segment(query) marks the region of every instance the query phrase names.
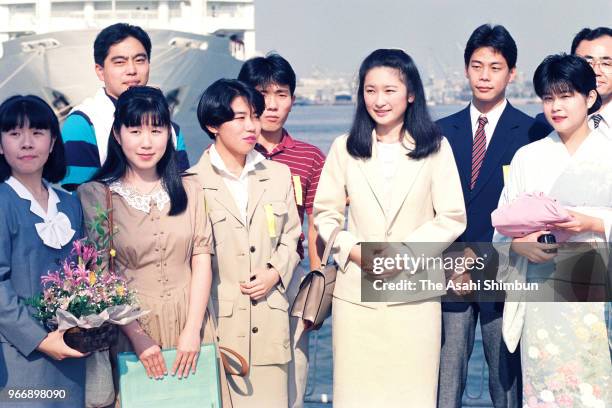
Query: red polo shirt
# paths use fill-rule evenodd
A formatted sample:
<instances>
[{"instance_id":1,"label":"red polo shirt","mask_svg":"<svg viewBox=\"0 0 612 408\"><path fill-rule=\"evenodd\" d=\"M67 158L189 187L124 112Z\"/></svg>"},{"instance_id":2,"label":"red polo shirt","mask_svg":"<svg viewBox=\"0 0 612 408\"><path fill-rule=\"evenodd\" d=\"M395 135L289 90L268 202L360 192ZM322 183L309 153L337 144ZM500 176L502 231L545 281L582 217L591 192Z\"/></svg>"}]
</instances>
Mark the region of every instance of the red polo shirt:
<instances>
[{"instance_id":1,"label":"red polo shirt","mask_svg":"<svg viewBox=\"0 0 612 408\"><path fill-rule=\"evenodd\" d=\"M279 144L270 152L258 143L254 148L268 159L282 163L288 166L292 175L294 190L296 194L296 200L297 208L301 223L303 223L305 211L308 215L312 214L315 195L321 172L325 161L325 157L321 150L315 146L292 138L287 131L283 129L283 136ZM297 251L302 259L304 258L304 250L303 246L304 234L303 232L298 243ZM301 191L301 196L298 195L300 189Z\"/></svg>"}]
</instances>

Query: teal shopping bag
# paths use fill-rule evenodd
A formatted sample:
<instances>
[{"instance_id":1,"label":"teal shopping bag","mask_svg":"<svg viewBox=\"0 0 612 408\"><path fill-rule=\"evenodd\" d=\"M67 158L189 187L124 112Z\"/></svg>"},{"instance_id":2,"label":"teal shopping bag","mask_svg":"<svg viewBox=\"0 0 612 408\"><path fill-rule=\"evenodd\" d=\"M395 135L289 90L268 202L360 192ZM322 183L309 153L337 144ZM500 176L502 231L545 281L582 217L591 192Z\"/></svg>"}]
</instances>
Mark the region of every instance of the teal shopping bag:
<instances>
[{"instance_id":1,"label":"teal shopping bag","mask_svg":"<svg viewBox=\"0 0 612 408\"><path fill-rule=\"evenodd\" d=\"M120 376L120 399L122 408L215 408L221 408L221 397L216 347L214 344L203 344L198 359L195 375L191 373L188 377L179 380L177 376L167 375L161 380L157 380L147 377L145 369L135 353L118 353L118 364ZM176 358L176 349L164 349L162 354L169 370Z\"/></svg>"}]
</instances>

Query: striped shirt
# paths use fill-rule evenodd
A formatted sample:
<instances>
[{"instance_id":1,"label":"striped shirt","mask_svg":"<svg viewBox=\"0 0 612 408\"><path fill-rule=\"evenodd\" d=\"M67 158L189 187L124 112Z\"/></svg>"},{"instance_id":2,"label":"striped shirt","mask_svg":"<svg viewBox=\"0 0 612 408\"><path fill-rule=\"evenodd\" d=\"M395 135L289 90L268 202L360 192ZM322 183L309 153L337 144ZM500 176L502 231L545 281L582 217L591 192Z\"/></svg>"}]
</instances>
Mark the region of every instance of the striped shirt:
<instances>
[{"instance_id":1,"label":"striped shirt","mask_svg":"<svg viewBox=\"0 0 612 408\"><path fill-rule=\"evenodd\" d=\"M71 191L76 189L80 185L91 180L97 170L101 167L100 154L95 128L92 121L86 113L82 111L77 107L66 119L62 127L62 137L64 145L67 168L67 173L64 179L60 183L63 188ZM182 132L177 124L172 123L172 127L176 137L176 145L179 170L183 171L189 168L189 164ZM116 100L107 94L106 95L113 105L116 105ZM114 119L112 116L108 118L111 124Z\"/></svg>"},{"instance_id":2,"label":"striped shirt","mask_svg":"<svg viewBox=\"0 0 612 408\"><path fill-rule=\"evenodd\" d=\"M279 144L275 146L270 153L260 144L255 145L255 149L268 159L287 165L291 172L296 199L297 208L301 223L304 221L304 213L311 215L313 211L313 206L315 195L323 165L324 165L325 157L321 150L315 146L292 138L286 130L283 130L283 135ZM304 234L302 233L298 245L297 251L302 259L304 258L304 250L303 246Z\"/></svg>"}]
</instances>

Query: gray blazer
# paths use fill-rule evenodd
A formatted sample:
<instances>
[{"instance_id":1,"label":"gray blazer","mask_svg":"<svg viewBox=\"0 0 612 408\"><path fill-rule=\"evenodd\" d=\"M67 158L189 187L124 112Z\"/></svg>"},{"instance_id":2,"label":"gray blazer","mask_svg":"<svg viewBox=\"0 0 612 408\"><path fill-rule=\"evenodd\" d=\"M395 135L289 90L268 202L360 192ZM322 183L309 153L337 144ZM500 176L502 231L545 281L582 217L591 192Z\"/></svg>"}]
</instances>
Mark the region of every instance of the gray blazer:
<instances>
[{"instance_id":1,"label":"gray blazer","mask_svg":"<svg viewBox=\"0 0 612 408\"><path fill-rule=\"evenodd\" d=\"M45 337L47 332L38 321L32 317L33 310L24 304L24 300L41 292L40 277L50 270L57 270L59 262L69 256L72 246L72 242L58 250L44 245L36 233L35 224L43 220L30 211L30 201L20 198L9 185L0 182L0 257L0 390L4 389L3 394L7 393L11 389L29 389L66 390L66 398L53 400L39 399L26 406L50 407L56 404L66 406L84 406L85 359L68 359L57 362L35 349ZM58 210L67 215L75 232L74 239L82 237L82 210L78 200L66 193L55 190L59 197ZM24 407L23 401L14 404L3 395L1 404L4 407Z\"/></svg>"}]
</instances>

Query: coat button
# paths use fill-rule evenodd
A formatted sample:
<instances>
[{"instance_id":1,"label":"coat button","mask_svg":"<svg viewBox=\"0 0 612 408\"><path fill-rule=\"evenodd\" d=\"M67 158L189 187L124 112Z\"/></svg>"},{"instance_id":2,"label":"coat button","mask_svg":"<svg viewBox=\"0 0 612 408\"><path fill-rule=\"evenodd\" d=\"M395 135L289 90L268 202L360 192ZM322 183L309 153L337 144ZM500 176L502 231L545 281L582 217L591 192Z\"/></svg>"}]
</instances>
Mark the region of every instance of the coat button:
<instances>
[{"instance_id":1,"label":"coat button","mask_svg":"<svg viewBox=\"0 0 612 408\"><path fill-rule=\"evenodd\" d=\"M258 328L257 327L253 327L252 329L252 333L257 333L258 332Z\"/></svg>"},{"instance_id":2,"label":"coat button","mask_svg":"<svg viewBox=\"0 0 612 408\"><path fill-rule=\"evenodd\" d=\"M251 302L252 305L255 306L256 306L258 302L256 301L258 300L252 299Z\"/></svg>"},{"instance_id":3,"label":"coat button","mask_svg":"<svg viewBox=\"0 0 612 408\"><path fill-rule=\"evenodd\" d=\"M390 229L388 232L387 230L387 236L391 236L392 232Z\"/></svg>"},{"instance_id":4,"label":"coat button","mask_svg":"<svg viewBox=\"0 0 612 408\"><path fill-rule=\"evenodd\" d=\"M257 250L256 249L254 246L250 246L250 252L253 253Z\"/></svg>"}]
</instances>

